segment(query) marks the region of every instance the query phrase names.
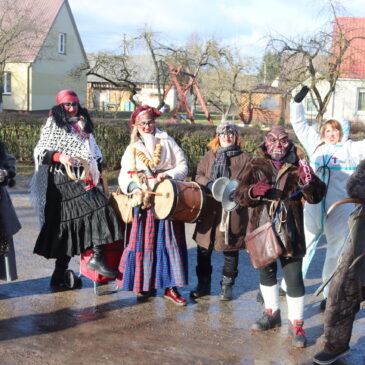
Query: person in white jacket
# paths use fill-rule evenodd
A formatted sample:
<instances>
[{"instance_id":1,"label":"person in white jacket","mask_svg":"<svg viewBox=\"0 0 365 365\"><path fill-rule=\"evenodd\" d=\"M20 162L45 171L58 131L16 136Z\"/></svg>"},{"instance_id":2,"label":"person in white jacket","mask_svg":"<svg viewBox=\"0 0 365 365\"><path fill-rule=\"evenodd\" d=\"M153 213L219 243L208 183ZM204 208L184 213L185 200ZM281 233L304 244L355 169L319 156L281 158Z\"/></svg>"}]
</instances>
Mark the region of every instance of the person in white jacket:
<instances>
[{"instance_id":1,"label":"person in white jacket","mask_svg":"<svg viewBox=\"0 0 365 365\"><path fill-rule=\"evenodd\" d=\"M155 218L149 199L150 195L145 191L151 191L157 183L167 178L182 180L187 176L188 168L184 153L174 140L167 133L156 128L155 119L161 114L158 110L147 105L138 107L133 113L130 121L131 133L131 142L124 154L121 161L121 169L118 181L123 193L133 195L134 216L128 245L124 251L119 267L124 277L116 282L122 289L136 292L139 298L147 298L155 293L156 289L165 289L165 298L180 306L186 305L186 300L180 296L177 287L187 285L187 250L185 238L184 223L166 219L160 220Z\"/></svg>"},{"instance_id":2,"label":"person in white jacket","mask_svg":"<svg viewBox=\"0 0 365 365\"><path fill-rule=\"evenodd\" d=\"M299 140L305 149L310 159L311 166L317 175L327 186L327 194L320 204L305 204L304 213L304 222L307 252L303 260L303 276L305 277L317 244L322 234L326 236L327 246L325 260L322 273L322 280L325 281L331 274L337 266L337 261L342 250L348 234L348 218L354 208L353 204L340 205L327 217L327 211L332 204L341 199L347 198L346 183L350 175L355 171L356 167L365 156L365 140L355 142L347 138L349 131L349 121L342 121L342 125L337 120L331 119L324 123L319 133L306 121L303 105L300 103L310 89L304 86L291 103L290 118L293 128ZM323 291L324 298L321 303L321 310L325 309L329 288L328 284Z\"/></svg>"}]
</instances>

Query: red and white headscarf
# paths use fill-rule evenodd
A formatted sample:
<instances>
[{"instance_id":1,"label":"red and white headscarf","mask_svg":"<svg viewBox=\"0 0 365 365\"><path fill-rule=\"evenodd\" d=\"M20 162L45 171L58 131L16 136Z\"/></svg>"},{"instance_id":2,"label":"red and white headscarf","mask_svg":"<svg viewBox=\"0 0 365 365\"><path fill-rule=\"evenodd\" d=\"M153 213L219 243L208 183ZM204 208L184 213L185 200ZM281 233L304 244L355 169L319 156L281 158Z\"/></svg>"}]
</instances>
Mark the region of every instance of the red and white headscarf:
<instances>
[{"instance_id":1,"label":"red and white headscarf","mask_svg":"<svg viewBox=\"0 0 365 365\"><path fill-rule=\"evenodd\" d=\"M144 106L139 106L132 114L130 121L131 138L131 142L130 143L132 144L137 141L138 137L138 131L137 127L140 122L155 119L160 116L161 112L159 111L155 108L147 105L142 105Z\"/></svg>"},{"instance_id":2,"label":"red and white headscarf","mask_svg":"<svg viewBox=\"0 0 365 365\"><path fill-rule=\"evenodd\" d=\"M161 115L161 112L156 109L156 108L148 106L149 105L144 105L136 108L134 112L132 113L130 121L130 125L131 131L136 123L138 125L138 121L145 120L155 119Z\"/></svg>"},{"instance_id":3,"label":"red and white headscarf","mask_svg":"<svg viewBox=\"0 0 365 365\"><path fill-rule=\"evenodd\" d=\"M75 91L71 90L61 90L56 96L56 104L59 105L63 103L70 102L72 102L70 103L76 102L80 104L80 100L79 100L78 96Z\"/></svg>"}]
</instances>

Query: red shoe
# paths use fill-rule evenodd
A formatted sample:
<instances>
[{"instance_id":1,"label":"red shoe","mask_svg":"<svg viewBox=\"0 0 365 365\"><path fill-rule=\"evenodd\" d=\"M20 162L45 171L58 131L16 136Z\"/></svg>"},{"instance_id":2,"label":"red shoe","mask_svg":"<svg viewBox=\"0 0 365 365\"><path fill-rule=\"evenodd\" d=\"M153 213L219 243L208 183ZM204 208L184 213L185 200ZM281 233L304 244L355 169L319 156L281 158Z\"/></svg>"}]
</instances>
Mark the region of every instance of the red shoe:
<instances>
[{"instance_id":1,"label":"red shoe","mask_svg":"<svg viewBox=\"0 0 365 365\"><path fill-rule=\"evenodd\" d=\"M181 306L185 306L187 305L187 301L183 298L180 295L176 287L173 287L165 289L165 293L164 298L169 300L173 302L176 305Z\"/></svg>"}]
</instances>

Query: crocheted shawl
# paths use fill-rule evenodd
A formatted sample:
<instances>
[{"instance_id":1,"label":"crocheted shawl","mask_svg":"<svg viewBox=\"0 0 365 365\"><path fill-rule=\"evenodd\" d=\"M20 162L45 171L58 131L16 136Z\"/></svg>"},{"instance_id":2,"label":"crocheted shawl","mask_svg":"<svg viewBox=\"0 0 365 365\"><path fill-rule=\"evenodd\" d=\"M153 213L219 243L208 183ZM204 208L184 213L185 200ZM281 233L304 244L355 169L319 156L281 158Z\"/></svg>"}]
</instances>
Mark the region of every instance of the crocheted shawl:
<instances>
[{"instance_id":1,"label":"crocheted shawl","mask_svg":"<svg viewBox=\"0 0 365 365\"><path fill-rule=\"evenodd\" d=\"M48 171L49 165L43 164L43 160L48 151L56 151L74 157L80 157L87 161L94 185L97 185L99 178L99 172L97 162L102 160L102 154L92 134L79 133L73 128L69 131L56 125L54 118L50 116L47 121L41 132L40 138L35 148L34 153L35 171L31 181L30 190L30 196L33 205L39 218L40 225L42 226L44 222L44 210L46 202L46 195L48 184ZM62 168L57 168L54 173L58 173L63 174ZM81 167L77 161L76 167Z\"/></svg>"}]
</instances>

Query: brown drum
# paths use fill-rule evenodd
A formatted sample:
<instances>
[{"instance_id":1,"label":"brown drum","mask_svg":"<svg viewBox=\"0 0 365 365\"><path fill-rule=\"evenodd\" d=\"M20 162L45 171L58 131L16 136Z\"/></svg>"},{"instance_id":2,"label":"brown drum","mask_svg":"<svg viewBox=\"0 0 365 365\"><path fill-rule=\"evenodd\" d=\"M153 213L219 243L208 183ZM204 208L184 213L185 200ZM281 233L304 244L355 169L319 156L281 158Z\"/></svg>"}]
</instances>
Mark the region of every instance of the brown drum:
<instances>
[{"instance_id":1,"label":"brown drum","mask_svg":"<svg viewBox=\"0 0 365 365\"><path fill-rule=\"evenodd\" d=\"M187 182L169 179L166 179L156 185L153 191L158 195L153 195L151 200L153 213L157 219L168 219L190 223L192 223L196 221L200 215L205 202L205 193L197 183L193 182Z\"/></svg>"}]
</instances>

